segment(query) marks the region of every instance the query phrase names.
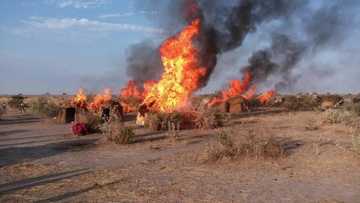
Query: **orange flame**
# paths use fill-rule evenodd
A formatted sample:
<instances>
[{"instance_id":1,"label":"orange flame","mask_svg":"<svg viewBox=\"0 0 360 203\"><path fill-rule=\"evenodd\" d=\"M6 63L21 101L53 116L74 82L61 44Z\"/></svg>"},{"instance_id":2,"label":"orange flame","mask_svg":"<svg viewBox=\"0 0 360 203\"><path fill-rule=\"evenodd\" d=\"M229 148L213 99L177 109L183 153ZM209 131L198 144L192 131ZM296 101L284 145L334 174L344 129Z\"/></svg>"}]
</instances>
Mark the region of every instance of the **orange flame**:
<instances>
[{"instance_id":1,"label":"orange flame","mask_svg":"<svg viewBox=\"0 0 360 203\"><path fill-rule=\"evenodd\" d=\"M239 96L241 95L246 99L250 99L254 95L256 91L256 87L254 86L250 87L250 85L252 77L250 73L251 72L245 72L244 76L242 81L238 80L231 80L230 83L229 88L226 90L222 90L221 94L209 101L208 105L211 106L221 103L222 103L233 97Z\"/></svg>"},{"instance_id":2,"label":"orange flame","mask_svg":"<svg viewBox=\"0 0 360 203\"><path fill-rule=\"evenodd\" d=\"M156 83L156 81L152 80L148 80L150 81L146 81L143 86L144 90L142 96L143 94L143 98L147 97L145 96L148 95L151 90Z\"/></svg>"},{"instance_id":3,"label":"orange flame","mask_svg":"<svg viewBox=\"0 0 360 203\"><path fill-rule=\"evenodd\" d=\"M125 98L130 97L132 97L140 99L142 98L142 94L143 94L139 88L136 84L135 81L131 80L129 82L128 80L127 86L125 88L121 89L120 96Z\"/></svg>"},{"instance_id":4,"label":"orange flame","mask_svg":"<svg viewBox=\"0 0 360 203\"><path fill-rule=\"evenodd\" d=\"M102 106L110 101L111 101L112 97L112 93L111 89L105 89L103 92L95 96L95 97L92 103L91 102L89 108L95 111L99 111Z\"/></svg>"},{"instance_id":5,"label":"orange flame","mask_svg":"<svg viewBox=\"0 0 360 203\"><path fill-rule=\"evenodd\" d=\"M198 89L201 78L206 74L206 69L198 66L198 52L192 42L195 37L198 36L200 28L200 20L196 19L183 29L179 34L168 39L160 46L160 53L164 71L160 81L154 85L145 97L144 103L149 105L153 103L153 107L160 111L167 112L173 111L186 105L191 94Z\"/></svg>"},{"instance_id":6,"label":"orange flame","mask_svg":"<svg viewBox=\"0 0 360 203\"><path fill-rule=\"evenodd\" d=\"M86 109L87 107L87 97L85 92L84 89L80 88L77 92L75 96L73 97L72 102L72 103L75 107L82 108Z\"/></svg>"},{"instance_id":7,"label":"orange flame","mask_svg":"<svg viewBox=\"0 0 360 203\"><path fill-rule=\"evenodd\" d=\"M260 95L260 97L259 95L257 99L259 100L261 104L265 105L266 104L270 101L270 99L276 95L276 92L273 90L266 92Z\"/></svg>"},{"instance_id":8,"label":"orange flame","mask_svg":"<svg viewBox=\"0 0 360 203\"><path fill-rule=\"evenodd\" d=\"M136 85L134 81L130 80L127 85L127 86L120 90L120 101L123 107L124 112L135 112L137 109L137 105L131 105L131 103L133 103L132 99L134 99L140 102L142 102L145 97L150 91L152 87L156 84L156 81L151 80L147 81L143 84L143 88L140 88L140 87Z\"/></svg>"}]
</instances>

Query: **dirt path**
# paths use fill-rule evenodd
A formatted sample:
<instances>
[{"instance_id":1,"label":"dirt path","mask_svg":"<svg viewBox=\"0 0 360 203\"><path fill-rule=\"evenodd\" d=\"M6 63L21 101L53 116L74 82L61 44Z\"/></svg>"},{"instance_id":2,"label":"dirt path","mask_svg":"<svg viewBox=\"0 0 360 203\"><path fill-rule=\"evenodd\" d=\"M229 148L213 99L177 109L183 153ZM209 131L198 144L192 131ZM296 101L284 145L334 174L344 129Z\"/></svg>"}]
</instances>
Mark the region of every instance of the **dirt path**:
<instances>
[{"instance_id":1,"label":"dirt path","mask_svg":"<svg viewBox=\"0 0 360 203\"><path fill-rule=\"evenodd\" d=\"M331 126L319 124L319 129L310 131L305 129L311 119L320 120L319 115L315 112L300 112L250 116L245 118L233 118L231 126L227 127L242 136L250 131L265 137L270 136L285 138L302 143L301 147L295 149L291 155L278 160L269 160L250 158L235 160L225 160L214 163L203 163L210 144L215 142L214 135L217 131L207 131L195 130L182 132L179 139L174 139L166 133L156 133L140 128L136 129L137 143L123 146L103 142L102 135L98 134L82 137L72 137L69 125L56 125L32 115L8 114L0 122L0 202L25 201L30 202L209 202L360 202L360 158L351 149L351 135L346 126L338 125ZM133 121L126 124L133 125Z\"/></svg>"}]
</instances>

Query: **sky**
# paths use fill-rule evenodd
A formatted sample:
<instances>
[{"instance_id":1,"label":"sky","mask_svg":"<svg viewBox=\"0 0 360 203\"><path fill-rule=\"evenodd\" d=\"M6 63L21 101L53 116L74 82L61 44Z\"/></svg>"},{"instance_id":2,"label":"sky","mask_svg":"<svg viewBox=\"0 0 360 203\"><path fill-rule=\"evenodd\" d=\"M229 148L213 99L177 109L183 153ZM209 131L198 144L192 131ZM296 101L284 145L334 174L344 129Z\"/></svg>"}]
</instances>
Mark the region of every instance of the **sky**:
<instances>
[{"instance_id":1,"label":"sky","mask_svg":"<svg viewBox=\"0 0 360 203\"><path fill-rule=\"evenodd\" d=\"M125 58L127 47L132 44L148 39L156 40L161 37L161 30L150 20L152 15L156 15L156 11L150 10L139 11L134 9L134 1L129 0L0 0L0 94L15 94L19 93L30 94L41 94L49 92L55 94L65 92L70 94L82 86L91 90L99 89L108 86L112 88L120 88L127 80L125 69ZM111 80L111 84L107 84L103 77L116 77L118 81ZM103 82L93 82L98 80Z\"/></svg>"},{"instance_id":2,"label":"sky","mask_svg":"<svg viewBox=\"0 0 360 203\"><path fill-rule=\"evenodd\" d=\"M161 30L159 20L162 21L161 5L144 5L144 10L139 5L143 0L0 0L0 94L43 94L48 93L57 94L66 93L71 94L81 87L91 92L95 92L105 88L112 88L116 93L129 79L126 73L126 62L127 52L131 45L148 40L160 43L166 36L170 30ZM345 23L341 32L346 33L341 40L336 40L318 50L305 55L295 69L301 76L298 80L294 91L345 92L360 92L359 80L360 76L360 59L357 55L360 51L360 3L354 4L342 14L350 17L349 22ZM247 65L247 61L253 52L263 48L269 46L271 33L282 28L270 23L253 33L249 33L242 46L232 52L219 55L217 65L206 88L203 89L205 93L224 88L230 79L240 79L239 68ZM310 2L310 7L314 8L328 5L329 0L315 0ZM293 28L286 27L286 31L292 31L301 36L303 30L298 30L298 25ZM344 2L358 2L355 0L344 0ZM295 25L303 23L295 21Z\"/></svg>"}]
</instances>

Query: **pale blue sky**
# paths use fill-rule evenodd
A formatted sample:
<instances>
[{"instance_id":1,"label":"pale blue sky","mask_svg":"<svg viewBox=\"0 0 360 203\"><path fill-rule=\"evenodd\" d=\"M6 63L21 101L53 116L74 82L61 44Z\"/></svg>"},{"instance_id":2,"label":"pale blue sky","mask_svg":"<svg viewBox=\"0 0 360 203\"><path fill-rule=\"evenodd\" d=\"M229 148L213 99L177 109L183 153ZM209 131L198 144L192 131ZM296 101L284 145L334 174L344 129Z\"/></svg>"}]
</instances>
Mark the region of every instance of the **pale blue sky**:
<instances>
[{"instance_id":1,"label":"pale blue sky","mask_svg":"<svg viewBox=\"0 0 360 203\"><path fill-rule=\"evenodd\" d=\"M154 10L143 10L139 7L144 0L0 0L0 94L14 94L18 93L33 94L73 92L81 86L93 91L108 87L118 91L129 79L126 75L126 52L128 47L135 43L150 39L159 42L165 38L164 31L159 28L160 11ZM360 60L357 54L360 50L360 6L356 0L343 0L351 5L342 14L349 17L349 22L345 23L342 30L345 34L343 40L335 41L319 50L316 54L312 53L306 55L296 68L296 72L301 74L296 87L296 91L331 91L348 92L360 91L359 79L360 75ZM246 66L248 58L253 52L269 45L269 34L283 28L270 23L254 33L250 33L245 40L243 46L229 53L219 56L217 67L205 91L213 91L226 86L228 80L241 78L238 68ZM299 30L302 21L294 21L294 28L287 27L285 31L301 38L304 30ZM337 0L314 0L308 5L312 8L330 5ZM146 0L151 3L164 3L156 6L142 6L160 10L167 0ZM330 72L333 74L324 76L322 72Z\"/></svg>"},{"instance_id":2,"label":"pale blue sky","mask_svg":"<svg viewBox=\"0 0 360 203\"><path fill-rule=\"evenodd\" d=\"M161 31L149 18L158 14L153 10L138 11L134 9L134 0L0 0L0 94L13 93L40 94L46 92L58 93L75 91L79 86L89 85L89 80L99 80L110 75L120 79L116 84L99 84L99 86L120 86L127 79L124 71L125 61L124 55L127 47L131 44L150 38L155 40L161 37Z\"/></svg>"}]
</instances>

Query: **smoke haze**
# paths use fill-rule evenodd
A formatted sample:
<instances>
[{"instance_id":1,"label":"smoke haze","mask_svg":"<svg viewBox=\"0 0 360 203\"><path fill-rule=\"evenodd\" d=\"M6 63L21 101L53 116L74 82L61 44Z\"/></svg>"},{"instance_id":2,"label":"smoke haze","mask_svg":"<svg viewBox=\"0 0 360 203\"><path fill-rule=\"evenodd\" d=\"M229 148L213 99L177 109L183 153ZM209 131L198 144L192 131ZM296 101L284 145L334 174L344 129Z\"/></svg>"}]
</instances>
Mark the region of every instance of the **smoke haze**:
<instances>
[{"instance_id":1,"label":"smoke haze","mask_svg":"<svg viewBox=\"0 0 360 203\"><path fill-rule=\"evenodd\" d=\"M153 20L171 35L177 32L190 20L196 17L202 19L202 26L201 35L198 40L202 63L207 68L209 73L203 82L204 91L213 91L225 85L224 81L231 79L240 79L245 70L253 73L255 83L261 88L268 89L273 88L281 92L312 91L358 91L359 89L355 82L360 73L357 69L359 59L353 54L360 50L360 46L351 44L352 39L359 36L359 21L360 2L353 0L338 1L280 0L234 0L228 1L190 0L176 1L158 0L155 4L154 1L137 2L138 9L159 9L159 15ZM154 79L160 75L162 70L158 54L151 54L160 44L150 47L146 42L130 48L127 71L128 75L132 78L140 81Z\"/></svg>"}]
</instances>

